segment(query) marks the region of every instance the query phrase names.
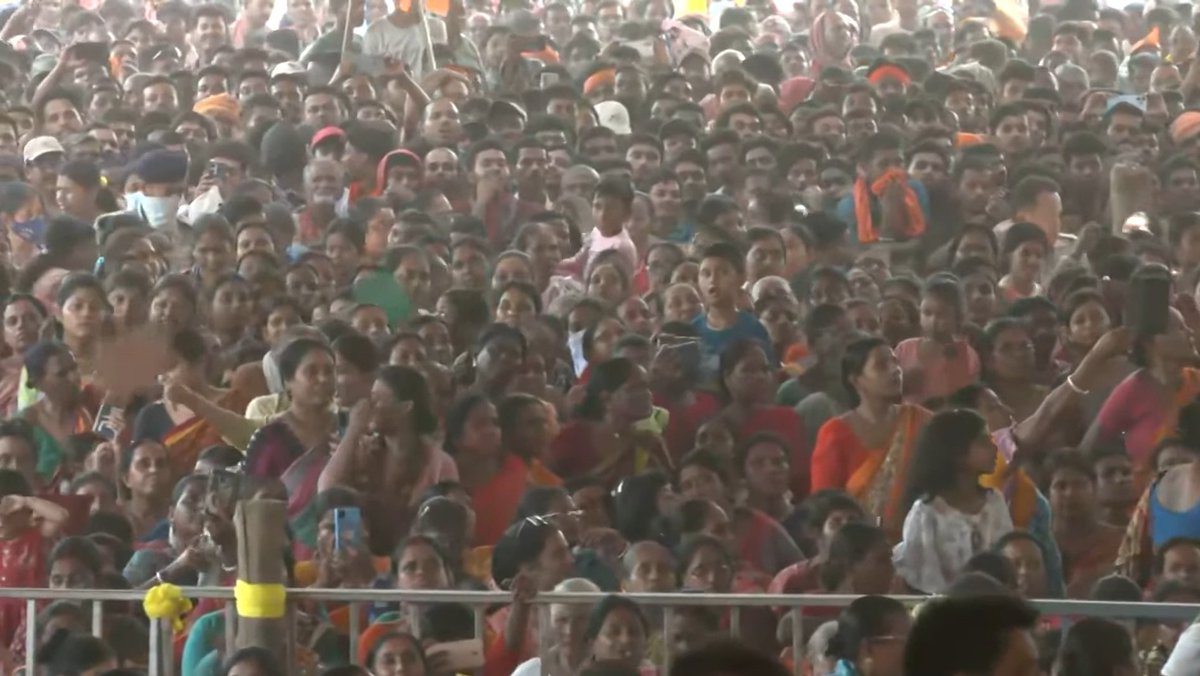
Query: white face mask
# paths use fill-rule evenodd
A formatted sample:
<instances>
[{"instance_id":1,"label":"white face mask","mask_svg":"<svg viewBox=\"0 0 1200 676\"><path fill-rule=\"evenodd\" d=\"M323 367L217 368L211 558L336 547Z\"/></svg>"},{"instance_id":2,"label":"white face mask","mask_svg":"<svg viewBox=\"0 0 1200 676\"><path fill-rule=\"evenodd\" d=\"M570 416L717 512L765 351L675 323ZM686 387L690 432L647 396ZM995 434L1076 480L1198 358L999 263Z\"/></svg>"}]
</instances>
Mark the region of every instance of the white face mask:
<instances>
[{"instance_id":1,"label":"white face mask","mask_svg":"<svg viewBox=\"0 0 1200 676\"><path fill-rule=\"evenodd\" d=\"M175 222L181 201L181 196L154 197L141 194L138 200L139 210L151 227L157 229L166 227Z\"/></svg>"}]
</instances>

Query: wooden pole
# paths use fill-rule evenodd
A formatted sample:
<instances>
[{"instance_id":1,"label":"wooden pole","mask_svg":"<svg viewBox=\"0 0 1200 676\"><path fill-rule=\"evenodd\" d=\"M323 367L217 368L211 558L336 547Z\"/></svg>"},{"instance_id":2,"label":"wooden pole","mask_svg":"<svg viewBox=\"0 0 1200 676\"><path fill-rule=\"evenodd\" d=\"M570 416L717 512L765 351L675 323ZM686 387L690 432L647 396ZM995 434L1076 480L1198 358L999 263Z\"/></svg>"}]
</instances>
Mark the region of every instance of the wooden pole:
<instances>
[{"instance_id":1,"label":"wooden pole","mask_svg":"<svg viewBox=\"0 0 1200 676\"><path fill-rule=\"evenodd\" d=\"M286 585L287 581L282 555L286 546L286 503L278 500L253 499L239 503L235 515L238 549L238 579L253 584ZM263 648L278 656L287 655L287 617L268 619L239 616L237 625L236 644L237 649L255 646Z\"/></svg>"}]
</instances>

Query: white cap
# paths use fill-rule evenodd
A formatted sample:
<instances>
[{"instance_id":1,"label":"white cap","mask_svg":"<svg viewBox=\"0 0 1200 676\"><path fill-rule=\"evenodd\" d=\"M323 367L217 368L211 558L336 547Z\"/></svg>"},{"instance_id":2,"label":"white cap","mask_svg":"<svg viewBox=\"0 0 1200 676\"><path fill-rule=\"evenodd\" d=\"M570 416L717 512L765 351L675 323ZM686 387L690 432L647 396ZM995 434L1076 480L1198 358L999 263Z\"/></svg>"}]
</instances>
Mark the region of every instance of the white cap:
<instances>
[{"instance_id":1,"label":"white cap","mask_svg":"<svg viewBox=\"0 0 1200 676\"><path fill-rule=\"evenodd\" d=\"M273 67L270 73L270 78L272 79L283 76L291 76L296 75L307 76L307 68L301 63L293 61L289 61L280 63Z\"/></svg>"},{"instance_id":2,"label":"white cap","mask_svg":"<svg viewBox=\"0 0 1200 676\"><path fill-rule=\"evenodd\" d=\"M41 136L30 139L26 144L23 151L23 158L26 163L30 163L42 156L51 153L64 153L64 149L58 139L52 136Z\"/></svg>"},{"instance_id":3,"label":"white cap","mask_svg":"<svg viewBox=\"0 0 1200 676\"><path fill-rule=\"evenodd\" d=\"M609 129L618 135L627 135L632 133L629 113L622 103L610 100L596 103L594 107L600 125Z\"/></svg>"}]
</instances>

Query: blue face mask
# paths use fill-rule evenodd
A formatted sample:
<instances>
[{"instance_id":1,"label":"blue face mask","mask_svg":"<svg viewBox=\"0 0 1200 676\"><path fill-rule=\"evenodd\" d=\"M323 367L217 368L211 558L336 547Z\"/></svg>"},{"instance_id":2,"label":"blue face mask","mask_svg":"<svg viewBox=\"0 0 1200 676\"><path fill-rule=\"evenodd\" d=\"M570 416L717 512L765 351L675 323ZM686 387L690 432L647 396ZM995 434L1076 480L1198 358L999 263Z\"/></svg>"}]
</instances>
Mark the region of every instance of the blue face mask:
<instances>
[{"instance_id":1,"label":"blue face mask","mask_svg":"<svg viewBox=\"0 0 1200 676\"><path fill-rule=\"evenodd\" d=\"M11 227L12 232L23 239L33 243L40 247L43 245L46 226L46 219L42 216L38 216L24 221L14 221Z\"/></svg>"}]
</instances>

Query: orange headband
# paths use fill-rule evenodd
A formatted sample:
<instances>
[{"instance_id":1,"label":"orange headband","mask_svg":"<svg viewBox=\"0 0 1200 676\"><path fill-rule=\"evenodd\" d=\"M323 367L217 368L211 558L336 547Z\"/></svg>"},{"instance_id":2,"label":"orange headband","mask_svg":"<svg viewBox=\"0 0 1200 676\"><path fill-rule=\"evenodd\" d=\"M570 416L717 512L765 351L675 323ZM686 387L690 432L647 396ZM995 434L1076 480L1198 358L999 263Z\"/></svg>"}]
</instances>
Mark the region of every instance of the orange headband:
<instances>
[{"instance_id":1,"label":"orange headband","mask_svg":"<svg viewBox=\"0 0 1200 676\"><path fill-rule=\"evenodd\" d=\"M615 69L605 69L597 72L585 80L583 87L583 93L586 95L598 88L606 85L611 86L615 86Z\"/></svg>"},{"instance_id":2,"label":"orange headband","mask_svg":"<svg viewBox=\"0 0 1200 676\"><path fill-rule=\"evenodd\" d=\"M883 80L889 78L895 79L906 85L911 84L911 77L908 73L898 66L889 64L882 66L870 73L867 80L872 84L877 84Z\"/></svg>"}]
</instances>

